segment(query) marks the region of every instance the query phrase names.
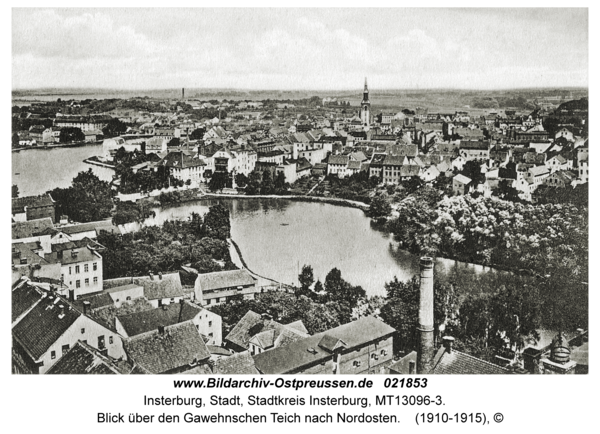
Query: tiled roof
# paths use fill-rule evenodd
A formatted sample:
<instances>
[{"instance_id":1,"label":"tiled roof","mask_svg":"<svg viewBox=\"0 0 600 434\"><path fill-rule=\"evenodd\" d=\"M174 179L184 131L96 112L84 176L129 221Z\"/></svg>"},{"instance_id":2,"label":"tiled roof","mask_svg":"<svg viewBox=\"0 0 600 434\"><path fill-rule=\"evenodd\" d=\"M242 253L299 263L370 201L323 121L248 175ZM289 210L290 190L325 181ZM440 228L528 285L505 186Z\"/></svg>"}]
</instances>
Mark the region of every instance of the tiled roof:
<instances>
[{"instance_id":1,"label":"tiled roof","mask_svg":"<svg viewBox=\"0 0 600 434\"><path fill-rule=\"evenodd\" d=\"M328 160L328 164L333 165L347 165L349 159L347 155L330 155Z\"/></svg>"},{"instance_id":2,"label":"tiled roof","mask_svg":"<svg viewBox=\"0 0 600 434\"><path fill-rule=\"evenodd\" d=\"M156 330L161 326L168 326L190 320L196 317L203 309L188 302L188 300L181 303L173 303L154 309L147 310L126 315L118 316L117 318L125 330L128 336L132 336L144 333L152 330Z\"/></svg>"},{"instance_id":3,"label":"tiled roof","mask_svg":"<svg viewBox=\"0 0 600 434\"><path fill-rule=\"evenodd\" d=\"M400 176L404 177L407 176L418 176L420 171L420 166L416 165L414 165L408 164L410 165L405 165L401 166L400 171Z\"/></svg>"},{"instance_id":4,"label":"tiled roof","mask_svg":"<svg viewBox=\"0 0 600 434\"><path fill-rule=\"evenodd\" d=\"M181 323L165 327L163 334L156 330L150 331L124 340L124 348L129 357L142 368L154 374L166 373L170 371L182 369L190 364L208 359L210 355L202 338L191 320Z\"/></svg>"},{"instance_id":5,"label":"tiled roof","mask_svg":"<svg viewBox=\"0 0 600 434\"><path fill-rule=\"evenodd\" d=\"M49 228L53 228L54 225L50 216L45 218L39 219L22 222L16 222L12 224L12 239L28 238L39 234L45 230Z\"/></svg>"},{"instance_id":6,"label":"tiled roof","mask_svg":"<svg viewBox=\"0 0 600 434\"><path fill-rule=\"evenodd\" d=\"M114 306L114 301L107 292L100 292L78 296L77 300L73 303L78 309L83 310L83 302L88 301L92 310L101 308L105 307Z\"/></svg>"},{"instance_id":7,"label":"tiled roof","mask_svg":"<svg viewBox=\"0 0 600 434\"><path fill-rule=\"evenodd\" d=\"M429 374L463 375L462 374L488 375L497 374L508 374L511 372L504 368L455 350L449 353L442 346L435 355L434 360L433 367Z\"/></svg>"},{"instance_id":8,"label":"tiled roof","mask_svg":"<svg viewBox=\"0 0 600 434\"><path fill-rule=\"evenodd\" d=\"M255 375L259 372L255 369L253 357L247 352L237 353L227 357L224 357L216 361L214 367L213 372L214 374L229 375Z\"/></svg>"},{"instance_id":9,"label":"tiled roof","mask_svg":"<svg viewBox=\"0 0 600 434\"><path fill-rule=\"evenodd\" d=\"M197 279L203 292L240 286L255 285L255 280L247 271L242 269L243 270L237 270L225 271L202 274L198 275Z\"/></svg>"},{"instance_id":10,"label":"tiled roof","mask_svg":"<svg viewBox=\"0 0 600 434\"><path fill-rule=\"evenodd\" d=\"M70 328L81 315L81 313L71 307L67 301L55 295L48 295L39 303L32 308L12 329L13 336L32 357L34 360L38 360L50 347L61 336ZM63 306L64 316L60 317L61 311L60 306Z\"/></svg>"},{"instance_id":11,"label":"tiled roof","mask_svg":"<svg viewBox=\"0 0 600 434\"><path fill-rule=\"evenodd\" d=\"M404 163L405 156L390 155L387 155L383 163L384 166L402 166Z\"/></svg>"},{"instance_id":12,"label":"tiled roof","mask_svg":"<svg viewBox=\"0 0 600 434\"><path fill-rule=\"evenodd\" d=\"M33 285L28 284L26 280L21 280L18 284L12 291L12 323L41 300L41 291Z\"/></svg>"},{"instance_id":13,"label":"tiled roof","mask_svg":"<svg viewBox=\"0 0 600 434\"><path fill-rule=\"evenodd\" d=\"M254 359L256 368L263 374L274 374L293 373L304 366L320 362L331 357L331 353L318 345L326 334L344 342L349 349L365 344L372 341L385 338L392 335L396 330L374 317L364 317L360 319L312 336L308 337L278 348L255 355Z\"/></svg>"},{"instance_id":14,"label":"tiled roof","mask_svg":"<svg viewBox=\"0 0 600 434\"><path fill-rule=\"evenodd\" d=\"M248 349L250 340L254 337L266 331L274 330L273 341L273 345L277 344L282 345L308 336L308 333L302 329L306 330L304 326L300 327L297 320L292 326L283 325L273 320L269 317L264 318L259 314L249 310L244 316L229 333L224 339L238 346ZM279 342L274 342L283 334Z\"/></svg>"},{"instance_id":15,"label":"tiled roof","mask_svg":"<svg viewBox=\"0 0 600 434\"><path fill-rule=\"evenodd\" d=\"M12 209L13 215L16 211L21 212L25 212L25 207L29 208L33 208L50 206L54 206L54 202L48 194L37 196L31 196L16 198L12 198Z\"/></svg>"},{"instance_id":16,"label":"tiled roof","mask_svg":"<svg viewBox=\"0 0 600 434\"><path fill-rule=\"evenodd\" d=\"M108 220L99 221L86 223L67 226L63 226L56 229L66 234L70 235L85 232L98 231L102 229L107 230L106 227L113 227L112 221Z\"/></svg>"},{"instance_id":17,"label":"tiled roof","mask_svg":"<svg viewBox=\"0 0 600 434\"><path fill-rule=\"evenodd\" d=\"M386 145L386 152L393 155L400 156L416 157L418 154L418 146L413 144L407 145Z\"/></svg>"},{"instance_id":18,"label":"tiled roof","mask_svg":"<svg viewBox=\"0 0 600 434\"><path fill-rule=\"evenodd\" d=\"M89 375L124 374L128 374L131 370L128 364L122 361L120 362L102 354L101 352L85 343L79 341L48 370L46 374L62 374Z\"/></svg>"},{"instance_id":19,"label":"tiled roof","mask_svg":"<svg viewBox=\"0 0 600 434\"><path fill-rule=\"evenodd\" d=\"M360 170L361 166L361 162L360 161L356 161L351 160L347 162L349 163L348 164L347 168L350 170Z\"/></svg>"}]
</instances>

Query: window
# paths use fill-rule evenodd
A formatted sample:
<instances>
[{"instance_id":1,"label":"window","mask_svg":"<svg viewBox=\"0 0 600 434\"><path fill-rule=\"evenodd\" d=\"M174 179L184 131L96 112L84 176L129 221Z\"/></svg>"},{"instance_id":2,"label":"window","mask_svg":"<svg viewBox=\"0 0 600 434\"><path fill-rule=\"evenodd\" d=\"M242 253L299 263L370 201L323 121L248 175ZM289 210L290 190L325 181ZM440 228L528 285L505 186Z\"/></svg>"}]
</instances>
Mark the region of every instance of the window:
<instances>
[{"instance_id":1,"label":"window","mask_svg":"<svg viewBox=\"0 0 600 434\"><path fill-rule=\"evenodd\" d=\"M61 274L61 282L64 282L64 274Z\"/></svg>"},{"instance_id":2,"label":"window","mask_svg":"<svg viewBox=\"0 0 600 434\"><path fill-rule=\"evenodd\" d=\"M72 267L69 267L69 275L73 274L72 273Z\"/></svg>"},{"instance_id":3,"label":"window","mask_svg":"<svg viewBox=\"0 0 600 434\"><path fill-rule=\"evenodd\" d=\"M94 285L96 285L98 282L98 277L94 277L93 280Z\"/></svg>"},{"instance_id":4,"label":"window","mask_svg":"<svg viewBox=\"0 0 600 434\"><path fill-rule=\"evenodd\" d=\"M84 272L88 272L89 270L89 264L84 264Z\"/></svg>"},{"instance_id":5,"label":"window","mask_svg":"<svg viewBox=\"0 0 600 434\"><path fill-rule=\"evenodd\" d=\"M85 286L89 286L89 278L86 278L85 281Z\"/></svg>"},{"instance_id":6,"label":"window","mask_svg":"<svg viewBox=\"0 0 600 434\"><path fill-rule=\"evenodd\" d=\"M98 349L103 350L105 347L105 339L104 335L102 335L98 337Z\"/></svg>"},{"instance_id":7,"label":"window","mask_svg":"<svg viewBox=\"0 0 600 434\"><path fill-rule=\"evenodd\" d=\"M75 274L79 274L80 272L80 266L78 265L76 266L75 267Z\"/></svg>"},{"instance_id":8,"label":"window","mask_svg":"<svg viewBox=\"0 0 600 434\"><path fill-rule=\"evenodd\" d=\"M383 349L382 351L381 349L381 356L386 356L387 354L387 350Z\"/></svg>"},{"instance_id":9,"label":"window","mask_svg":"<svg viewBox=\"0 0 600 434\"><path fill-rule=\"evenodd\" d=\"M113 336L110 336L109 339L109 344L113 344Z\"/></svg>"},{"instance_id":10,"label":"window","mask_svg":"<svg viewBox=\"0 0 600 434\"><path fill-rule=\"evenodd\" d=\"M126 299L126 301L130 301L131 300L131 296L127 296Z\"/></svg>"},{"instance_id":11,"label":"window","mask_svg":"<svg viewBox=\"0 0 600 434\"><path fill-rule=\"evenodd\" d=\"M85 328L81 328L81 334L84 334L85 332Z\"/></svg>"},{"instance_id":12,"label":"window","mask_svg":"<svg viewBox=\"0 0 600 434\"><path fill-rule=\"evenodd\" d=\"M55 351L51 351L51 359L55 359L56 357L56 353Z\"/></svg>"},{"instance_id":13,"label":"window","mask_svg":"<svg viewBox=\"0 0 600 434\"><path fill-rule=\"evenodd\" d=\"M213 337L213 333L211 332L207 335L211 338Z\"/></svg>"},{"instance_id":14,"label":"window","mask_svg":"<svg viewBox=\"0 0 600 434\"><path fill-rule=\"evenodd\" d=\"M68 343L67 345L63 345L62 348L62 355L64 355L68 352L69 348L69 347Z\"/></svg>"},{"instance_id":15,"label":"window","mask_svg":"<svg viewBox=\"0 0 600 434\"><path fill-rule=\"evenodd\" d=\"M77 280L76 283L76 288L80 288L81 284L80 280Z\"/></svg>"},{"instance_id":16,"label":"window","mask_svg":"<svg viewBox=\"0 0 600 434\"><path fill-rule=\"evenodd\" d=\"M212 327L212 321L209 321L208 324L209 327Z\"/></svg>"},{"instance_id":17,"label":"window","mask_svg":"<svg viewBox=\"0 0 600 434\"><path fill-rule=\"evenodd\" d=\"M97 263L93 263L93 271L97 271Z\"/></svg>"},{"instance_id":18,"label":"window","mask_svg":"<svg viewBox=\"0 0 600 434\"><path fill-rule=\"evenodd\" d=\"M356 360L353 362L353 366L356 367L360 367L361 365L361 361Z\"/></svg>"}]
</instances>

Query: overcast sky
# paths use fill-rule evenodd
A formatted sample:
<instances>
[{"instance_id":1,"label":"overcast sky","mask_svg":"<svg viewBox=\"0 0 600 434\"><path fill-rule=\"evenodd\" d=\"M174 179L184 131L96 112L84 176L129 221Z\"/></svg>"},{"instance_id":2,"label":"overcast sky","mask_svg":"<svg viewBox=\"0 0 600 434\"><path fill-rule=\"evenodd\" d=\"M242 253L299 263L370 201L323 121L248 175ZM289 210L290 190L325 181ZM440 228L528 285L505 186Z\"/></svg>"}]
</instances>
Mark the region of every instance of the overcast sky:
<instances>
[{"instance_id":1,"label":"overcast sky","mask_svg":"<svg viewBox=\"0 0 600 434\"><path fill-rule=\"evenodd\" d=\"M12 26L13 89L48 87L89 87L135 89L169 88L320 89L357 89L368 75L371 88L465 88L488 89L518 87L588 86L588 9L165 9L13 9Z\"/></svg>"}]
</instances>

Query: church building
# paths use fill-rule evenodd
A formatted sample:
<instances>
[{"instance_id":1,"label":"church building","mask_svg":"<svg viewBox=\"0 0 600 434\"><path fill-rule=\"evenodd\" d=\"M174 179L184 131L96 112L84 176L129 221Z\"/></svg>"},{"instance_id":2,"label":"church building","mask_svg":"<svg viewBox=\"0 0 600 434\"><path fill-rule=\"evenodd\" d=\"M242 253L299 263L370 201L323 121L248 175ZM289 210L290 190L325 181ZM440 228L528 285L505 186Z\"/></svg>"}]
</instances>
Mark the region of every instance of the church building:
<instances>
[{"instance_id":1,"label":"church building","mask_svg":"<svg viewBox=\"0 0 600 434\"><path fill-rule=\"evenodd\" d=\"M360 117L362 125L366 127L370 127L370 109L369 92L367 84L367 79L365 76L365 82L364 89L363 98L361 102Z\"/></svg>"}]
</instances>

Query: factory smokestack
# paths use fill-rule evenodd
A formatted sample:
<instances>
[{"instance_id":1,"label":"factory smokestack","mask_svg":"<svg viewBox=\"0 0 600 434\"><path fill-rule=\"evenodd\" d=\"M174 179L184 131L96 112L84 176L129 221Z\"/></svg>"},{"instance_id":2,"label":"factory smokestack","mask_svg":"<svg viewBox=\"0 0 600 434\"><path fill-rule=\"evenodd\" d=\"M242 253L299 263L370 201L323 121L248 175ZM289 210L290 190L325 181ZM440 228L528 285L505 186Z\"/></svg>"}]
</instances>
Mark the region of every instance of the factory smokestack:
<instances>
[{"instance_id":1,"label":"factory smokestack","mask_svg":"<svg viewBox=\"0 0 600 434\"><path fill-rule=\"evenodd\" d=\"M418 333L417 364L417 374L427 374L432 368L434 353L434 305L433 276L433 259L429 257L422 257L420 260L420 286L419 309L418 325L417 329Z\"/></svg>"}]
</instances>

